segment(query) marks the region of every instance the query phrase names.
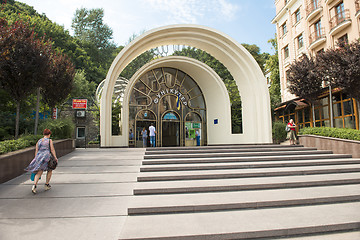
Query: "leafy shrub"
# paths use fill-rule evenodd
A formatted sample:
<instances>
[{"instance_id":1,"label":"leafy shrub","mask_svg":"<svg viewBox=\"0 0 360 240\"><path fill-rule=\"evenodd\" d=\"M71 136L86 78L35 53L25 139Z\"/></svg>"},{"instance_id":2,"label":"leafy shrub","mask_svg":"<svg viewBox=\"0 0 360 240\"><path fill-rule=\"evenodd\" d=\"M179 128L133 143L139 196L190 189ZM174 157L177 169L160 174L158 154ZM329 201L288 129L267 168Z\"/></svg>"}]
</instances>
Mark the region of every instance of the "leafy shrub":
<instances>
[{"instance_id":1,"label":"leafy shrub","mask_svg":"<svg viewBox=\"0 0 360 240\"><path fill-rule=\"evenodd\" d=\"M274 122L273 123L272 132L272 136L273 140L275 143L279 143L286 140L287 134L287 132L285 130L286 124L280 121L276 121Z\"/></svg>"},{"instance_id":2,"label":"leafy shrub","mask_svg":"<svg viewBox=\"0 0 360 240\"><path fill-rule=\"evenodd\" d=\"M309 128L311 127L307 128L302 128L299 133L299 135L316 135L343 139L356 140L360 141L360 130L341 128L319 127Z\"/></svg>"},{"instance_id":3,"label":"leafy shrub","mask_svg":"<svg viewBox=\"0 0 360 240\"><path fill-rule=\"evenodd\" d=\"M97 140L92 140L94 141L89 141L88 144L99 144L101 142Z\"/></svg>"},{"instance_id":4,"label":"leafy shrub","mask_svg":"<svg viewBox=\"0 0 360 240\"><path fill-rule=\"evenodd\" d=\"M71 119L67 118L68 119L49 119L42 123L39 128L41 131L45 129L50 129L52 133L51 137L55 139L63 139L72 138L75 126Z\"/></svg>"},{"instance_id":5,"label":"leafy shrub","mask_svg":"<svg viewBox=\"0 0 360 240\"><path fill-rule=\"evenodd\" d=\"M3 154L9 152L14 151L25 148L29 146L30 146L29 141L20 138L16 140L7 140L0 142L0 154Z\"/></svg>"},{"instance_id":6,"label":"leafy shrub","mask_svg":"<svg viewBox=\"0 0 360 240\"><path fill-rule=\"evenodd\" d=\"M74 125L70 119L63 119L61 120L47 120L41 124L39 129L43 129L47 128L51 130L53 139L62 139L71 138L74 130ZM21 149L32 146L35 146L39 139L43 138L43 135L25 135L16 140L6 140L0 142L0 155L3 154Z\"/></svg>"},{"instance_id":7,"label":"leafy shrub","mask_svg":"<svg viewBox=\"0 0 360 240\"><path fill-rule=\"evenodd\" d=\"M20 140L21 139L28 141L30 146L35 145L38 141L39 139L43 138L43 135L23 135L25 136L21 136Z\"/></svg>"}]
</instances>

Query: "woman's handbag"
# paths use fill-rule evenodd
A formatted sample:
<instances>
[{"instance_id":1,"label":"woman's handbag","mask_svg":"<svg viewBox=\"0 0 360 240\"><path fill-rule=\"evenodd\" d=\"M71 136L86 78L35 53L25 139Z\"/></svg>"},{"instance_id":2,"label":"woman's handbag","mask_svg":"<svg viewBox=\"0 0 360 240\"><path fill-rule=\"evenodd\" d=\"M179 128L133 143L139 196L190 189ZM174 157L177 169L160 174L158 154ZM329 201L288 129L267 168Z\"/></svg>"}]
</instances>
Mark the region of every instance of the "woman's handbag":
<instances>
[{"instance_id":1,"label":"woman's handbag","mask_svg":"<svg viewBox=\"0 0 360 240\"><path fill-rule=\"evenodd\" d=\"M51 152L50 143L50 138L49 140L49 147L50 155L50 159L48 163L48 167L51 171L52 170L56 169L57 165L57 160L56 162L55 158Z\"/></svg>"}]
</instances>

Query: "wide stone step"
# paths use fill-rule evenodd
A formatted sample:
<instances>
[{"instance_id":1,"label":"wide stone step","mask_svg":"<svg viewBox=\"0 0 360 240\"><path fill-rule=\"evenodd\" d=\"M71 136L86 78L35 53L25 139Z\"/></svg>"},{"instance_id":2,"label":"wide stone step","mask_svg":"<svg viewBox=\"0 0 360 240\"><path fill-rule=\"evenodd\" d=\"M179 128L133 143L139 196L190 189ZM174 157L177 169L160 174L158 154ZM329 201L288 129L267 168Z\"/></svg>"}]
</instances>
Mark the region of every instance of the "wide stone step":
<instances>
[{"instance_id":1,"label":"wide stone step","mask_svg":"<svg viewBox=\"0 0 360 240\"><path fill-rule=\"evenodd\" d=\"M120 239L195 239L199 240L206 239L241 239L264 238L286 237L297 236L300 234L330 233L336 231L360 230L360 202L354 202L352 203L343 203L296 207L289 207L264 209L246 210L211 212L187 214L166 214L138 216L129 216L120 235Z\"/></svg>"},{"instance_id":2,"label":"wide stone step","mask_svg":"<svg viewBox=\"0 0 360 240\"><path fill-rule=\"evenodd\" d=\"M271 156L237 156L235 157L225 156L217 158L210 158L206 157L200 158L194 158L190 157L185 159L179 158L162 159L152 160L145 160L141 163L144 165L153 165L174 164L195 164L202 163L200 164L207 163L219 163L242 162L250 162L254 163L260 161L272 161L305 160L329 159L349 158L353 158L350 154L313 154L295 155L291 155L285 154L287 155Z\"/></svg>"},{"instance_id":3,"label":"wide stone step","mask_svg":"<svg viewBox=\"0 0 360 240\"><path fill-rule=\"evenodd\" d=\"M303 187L326 186L348 184L360 184L360 173L355 173L330 174L326 175L313 175L277 177L260 177L228 179L200 180L169 181L157 182L139 182L134 189L134 195L159 194L195 193L206 192L215 192L236 191L251 190L296 188Z\"/></svg>"},{"instance_id":4,"label":"wide stone step","mask_svg":"<svg viewBox=\"0 0 360 240\"><path fill-rule=\"evenodd\" d=\"M349 232L337 232L331 233L315 234L311 234L307 236L289 237L284 238L280 238L278 239L285 240L351 240L360 239L360 231L353 231Z\"/></svg>"},{"instance_id":5,"label":"wide stone step","mask_svg":"<svg viewBox=\"0 0 360 240\"><path fill-rule=\"evenodd\" d=\"M214 170L192 171L188 171L172 172L174 171L158 172L157 173L151 172L143 173L137 177L137 182L158 181L192 180L211 179L247 178L252 177L261 177L284 176L303 175L326 174L343 173L360 172L360 164L353 164L352 165L322 166L291 167L271 168L264 169L262 168L248 169L226 170Z\"/></svg>"},{"instance_id":6,"label":"wide stone step","mask_svg":"<svg viewBox=\"0 0 360 240\"><path fill-rule=\"evenodd\" d=\"M271 168L286 167L313 166L343 165L346 164L360 164L360 159L348 158L343 159L319 159L301 160L293 161L295 160L285 161L287 160L279 161L254 161L250 163L248 162L220 162L195 164L193 163L176 164L150 165L143 165L140 169L141 172L150 172L173 171L181 171L204 170L214 170L237 169Z\"/></svg>"},{"instance_id":7,"label":"wide stone step","mask_svg":"<svg viewBox=\"0 0 360 240\"><path fill-rule=\"evenodd\" d=\"M172 154L190 154L197 153L195 154L206 153L224 153L245 152L265 152L278 151L276 152L283 151L302 151L317 150L316 148L312 147L285 147L279 148L281 147L271 148L263 147L261 148L234 148L226 149L228 148L220 149L195 149L181 150L183 149L177 150L167 150L147 151L146 150L145 155L151 155Z\"/></svg>"},{"instance_id":8,"label":"wide stone step","mask_svg":"<svg viewBox=\"0 0 360 240\"><path fill-rule=\"evenodd\" d=\"M233 153L229 152L219 153L202 153L180 154L166 154L150 155L146 155L145 154L144 159L163 159L184 158L205 158L203 157L210 158L235 157L257 156L270 156L291 155L297 155L318 154L332 154L332 151L326 150L306 150L304 151L284 151L262 152L237 152Z\"/></svg>"},{"instance_id":9,"label":"wide stone step","mask_svg":"<svg viewBox=\"0 0 360 240\"><path fill-rule=\"evenodd\" d=\"M132 200L128 210L128 215L159 214L193 212L202 212L247 209L260 208L293 206L342 202L360 201L360 185L344 185L342 186L332 186L308 188L267 190L255 191L229 192L208 193L194 194L161 195L141 196L137 196Z\"/></svg>"},{"instance_id":10,"label":"wide stone step","mask_svg":"<svg viewBox=\"0 0 360 240\"><path fill-rule=\"evenodd\" d=\"M232 149L251 148L255 148L259 149L264 148L284 148L305 147L302 145L290 145L270 144L240 144L236 145L219 145L201 146L197 146L177 147L154 147L156 148L150 147L146 148L146 152L157 151L164 151L162 152L177 150L192 150L213 149Z\"/></svg>"}]
</instances>

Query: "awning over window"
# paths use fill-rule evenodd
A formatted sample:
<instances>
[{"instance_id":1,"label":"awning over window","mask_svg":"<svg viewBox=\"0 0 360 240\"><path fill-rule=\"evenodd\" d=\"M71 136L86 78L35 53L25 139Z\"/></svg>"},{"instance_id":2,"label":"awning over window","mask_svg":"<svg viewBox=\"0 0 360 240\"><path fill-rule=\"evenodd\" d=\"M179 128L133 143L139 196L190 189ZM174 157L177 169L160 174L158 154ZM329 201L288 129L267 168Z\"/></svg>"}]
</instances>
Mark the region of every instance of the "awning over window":
<instances>
[{"instance_id":1,"label":"awning over window","mask_svg":"<svg viewBox=\"0 0 360 240\"><path fill-rule=\"evenodd\" d=\"M294 107L295 105L295 109L301 109L309 106L309 104L305 102L307 101L304 99L299 99L295 100L292 100L284 103L280 106L274 109L274 111L279 111L277 110L285 109L285 110L289 108L290 107Z\"/></svg>"}]
</instances>

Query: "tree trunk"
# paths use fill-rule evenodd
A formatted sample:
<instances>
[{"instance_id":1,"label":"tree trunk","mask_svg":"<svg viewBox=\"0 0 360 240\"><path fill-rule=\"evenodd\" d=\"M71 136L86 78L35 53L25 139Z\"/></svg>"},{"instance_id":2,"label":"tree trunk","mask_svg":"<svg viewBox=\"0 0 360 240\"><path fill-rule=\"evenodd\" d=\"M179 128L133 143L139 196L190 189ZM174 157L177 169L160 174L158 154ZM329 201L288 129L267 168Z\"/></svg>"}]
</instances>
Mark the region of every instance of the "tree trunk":
<instances>
[{"instance_id":1,"label":"tree trunk","mask_svg":"<svg viewBox=\"0 0 360 240\"><path fill-rule=\"evenodd\" d=\"M19 127L20 111L20 101L17 101L16 104L16 115L15 130L15 139L17 139L19 135Z\"/></svg>"},{"instance_id":2,"label":"tree trunk","mask_svg":"<svg viewBox=\"0 0 360 240\"><path fill-rule=\"evenodd\" d=\"M39 113L40 97L40 88L38 88L37 91L37 96L36 109L35 122L34 131L34 135L37 135L38 125L39 117Z\"/></svg>"}]
</instances>

